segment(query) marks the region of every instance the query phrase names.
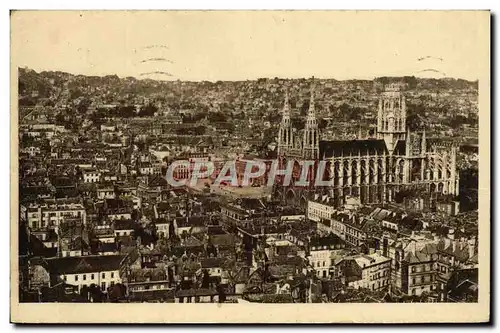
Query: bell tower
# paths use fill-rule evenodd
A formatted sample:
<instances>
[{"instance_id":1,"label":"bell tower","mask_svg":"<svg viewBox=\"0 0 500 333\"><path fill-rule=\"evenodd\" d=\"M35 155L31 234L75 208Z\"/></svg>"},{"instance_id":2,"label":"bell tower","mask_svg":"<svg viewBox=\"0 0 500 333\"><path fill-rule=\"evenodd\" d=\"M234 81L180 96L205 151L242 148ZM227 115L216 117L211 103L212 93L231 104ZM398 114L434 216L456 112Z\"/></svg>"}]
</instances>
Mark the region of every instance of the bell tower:
<instances>
[{"instance_id":1,"label":"bell tower","mask_svg":"<svg viewBox=\"0 0 500 333\"><path fill-rule=\"evenodd\" d=\"M309 108L307 116L304 130L303 143L303 157L306 159L310 159L314 160L319 158L319 132L318 125L315 112L314 99L314 81L311 87L311 95Z\"/></svg>"},{"instance_id":2,"label":"bell tower","mask_svg":"<svg viewBox=\"0 0 500 333\"><path fill-rule=\"evenodd\" d=\"M385 87L385 91L381 95L379 99L377 123L377 139L383 139L386 143L386 145L390 153L392 153L398 141L406 139L406 104L404 95L402 94L400 86L396 84L391 84Z\"/></svg>"}]
</instances>

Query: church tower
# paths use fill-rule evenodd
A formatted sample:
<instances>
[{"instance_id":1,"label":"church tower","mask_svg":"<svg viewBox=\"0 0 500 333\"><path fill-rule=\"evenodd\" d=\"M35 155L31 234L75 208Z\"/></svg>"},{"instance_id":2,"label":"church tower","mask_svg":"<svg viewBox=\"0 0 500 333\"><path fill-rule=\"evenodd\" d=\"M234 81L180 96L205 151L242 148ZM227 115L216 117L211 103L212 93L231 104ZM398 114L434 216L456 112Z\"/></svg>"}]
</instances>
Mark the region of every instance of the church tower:
<instances>
[{"instance_id":1,"label":"church tower","mask_svg":"<svg viewBox=\"0 0 500 333\"><path fill-rule=\"evenodd\" d=\"M390 153L392 153L398 141L406 139L406 105L405 98L401 91L399 86L395 84L391 84L386 87L379 100L377 128L377 138L384 140Z\"/></svg>"},{"instance_id":2,"label":"church tower","mask_svg":"<svg viewBox=\"0 0 500 333\"><path fill-rule=\"evenodd\" d=\"M293 147L293 137L292 126L290 116L290 109L288 91L286 93L284 105L282 114L282 118L279 129L278 136L278 156L282 156L286 155L287 151Z\"/></svg>"},{"instance_id":3,"label":"church tower","mask_svg":"<svg viewBox=\"0 0 500 333\"><path fill-rule=\"evenodd\" d=\"M311 95L309 108L307 116L304 130L303 143L303 157L306 159L312 159L314 160L319 158L319 131L316 116L314 104L314 82L311 88Z\"/></svg>"}]
</instances>

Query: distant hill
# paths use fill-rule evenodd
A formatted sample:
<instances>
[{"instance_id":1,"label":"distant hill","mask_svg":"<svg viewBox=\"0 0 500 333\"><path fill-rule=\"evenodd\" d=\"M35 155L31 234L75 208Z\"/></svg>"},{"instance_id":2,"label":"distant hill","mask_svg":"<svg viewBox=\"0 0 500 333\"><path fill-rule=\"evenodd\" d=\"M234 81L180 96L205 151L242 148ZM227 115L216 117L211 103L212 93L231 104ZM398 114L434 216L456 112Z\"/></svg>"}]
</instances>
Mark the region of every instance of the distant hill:
<instances>
[{"instance_id":1,"label":"distant hill","mask_svg":"<svg viewBox=\"0 0 500 333\"><path fill-rule=\"evenodd\" d=\"M149 78L136 78L132 77L120 78L116 75L98 76L92 76L78 75L57 71L45 71L38 73L33 70L26 68L19 68L19 90L20 94L26 94L36 90L42 97L51 91L53 86L57 86L62 85L66 80L71 82L70 86L84 83L90 86L107 85L127 85L131 83L146 85L164 84L172 83L172 81L156 80ZM372 80L376 83L388 84L394 82L405 82L410 90L418 86L423 88L431 86L443 88L456 89L477 88L477 81L468 81L463 79L447 78L430 78L410 76L396 77L379 77ZM261 84L266 82L279 83L289 82L304 83L309 79L260 78L256 80L240 81L234 81L239 83L246 82L255 82ZM334 84L344 82L352 84L365 84L371 80L363 80L351 79L347 80L327 79L314 79L318 82L326 81ZM203 81L201 82L189 82L194 84L207 85L226 83L230 83L222 81L212 82ZM178 80L173 82L180 82Z\"/></svg>"}]
</instances>

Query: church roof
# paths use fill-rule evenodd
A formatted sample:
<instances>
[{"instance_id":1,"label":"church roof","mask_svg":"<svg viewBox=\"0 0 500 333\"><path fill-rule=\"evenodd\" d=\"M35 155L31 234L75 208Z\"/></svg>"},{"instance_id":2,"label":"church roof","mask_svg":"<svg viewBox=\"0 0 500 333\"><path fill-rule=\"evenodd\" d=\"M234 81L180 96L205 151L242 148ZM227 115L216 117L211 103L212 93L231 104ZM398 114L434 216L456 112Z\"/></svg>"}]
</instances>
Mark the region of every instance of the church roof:
<instances>
[{"instance_id":1,"label":"church roof","mask_svg":"<svg viewBox=\"0 0 500 333\"><path fill-rule=\"evenodd\" d=\"M384 140L372 139L368 139L364 140L343 140L321 141L319 142L320 156L325 158L336 157L343 155L345 156L350 154L355 155L362 154L360 155L375 154L376 151L379 154L388 153L388 151Z\"/></svg>"}]
</instances>

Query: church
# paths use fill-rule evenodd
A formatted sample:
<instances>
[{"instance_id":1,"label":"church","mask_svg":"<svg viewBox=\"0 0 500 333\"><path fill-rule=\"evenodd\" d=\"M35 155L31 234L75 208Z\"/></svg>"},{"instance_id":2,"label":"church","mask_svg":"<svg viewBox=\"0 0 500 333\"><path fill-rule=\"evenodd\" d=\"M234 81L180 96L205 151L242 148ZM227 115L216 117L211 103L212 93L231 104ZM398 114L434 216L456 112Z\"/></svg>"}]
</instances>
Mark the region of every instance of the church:
<instances>
[{"instance_id":1,"label":"church","mask_svg":"<svg viewBox=\"0 0 500 333\"><path fill-rule=\"evenodd\" d=\"M361 204L382 203L392 202L398 192L407 190L428 193L431 197L439 194L457 196L459 179L456 170L456 161L457 147L426 137L425 129L422 133L412 133L406 126L407 113L405 96L400 85L390 84L385 87L379 98L378 106L376 134L368 139L344 140L322 140L314 105L314 88L311 89L310 103L303 130L298 131L292 126L288 92L285 99L281 121L278 133L278 159L281 165L294 161L298 168L293 168L292 179L300 178L299 164L305 160L326 161L327 176L330 186L320 189L312 185L307 188L296 188L292 186L282 186L277 188L277 193L285 202L294 202L304 206L313 193L327 194L336 207L342 206L345 202L346 197L358 197Z\"/></svg>"}]
</instances>

